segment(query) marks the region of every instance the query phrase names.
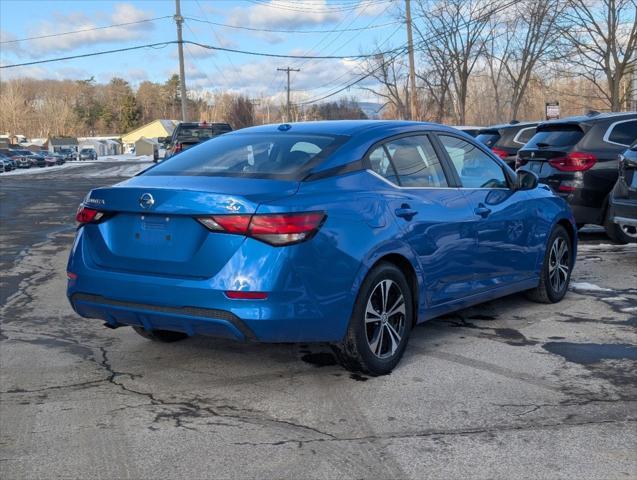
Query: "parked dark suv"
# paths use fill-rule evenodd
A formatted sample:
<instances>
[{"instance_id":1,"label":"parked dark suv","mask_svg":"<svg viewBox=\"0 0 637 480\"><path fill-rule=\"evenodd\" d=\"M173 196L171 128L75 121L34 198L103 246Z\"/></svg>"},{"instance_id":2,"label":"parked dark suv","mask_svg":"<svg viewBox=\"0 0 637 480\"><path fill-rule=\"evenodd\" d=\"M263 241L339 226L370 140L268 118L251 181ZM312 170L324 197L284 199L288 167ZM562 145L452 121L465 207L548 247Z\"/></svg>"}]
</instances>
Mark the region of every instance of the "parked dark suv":
<instances>
[{"instance_id":1,"label":"parked dark suv","mask_svg":"<svg viewBox=\"0 0 637 480\"><path fill-rule=\"evenodd\" d=\"M508 124L496 125L484 128L480 130L476 138L488 147L511 167L515 169L516 155L519 149L526 144L527 141L532 138L535 133L538 122L521 122L513 121Z\"/></svg>"},{"instance_id":2,"label":"parked dark suv","mask_svg":"<svg viewBox=\"0 0 637 480\"><path fill-rule=\"evenodd\" d=\"M191 123L183 122L178 124L174 131L165 154L165 159L197 144L222 134L232 131L231 125L224 123L209 123L205 122L197 123Z\"/></svg>"},{"instance_id":3,"label":"parked dark suv","mask_svg":"<svg viewBox=\"0 0 637 480\"><path fill-rule=\"evenodd\" d=\"M621 155L619 163L619 172L618 179L613 189L609 198L609 220L612 224L608 224L608 232L610 237L618 243L637 242L637 141Z\"/></svg>"},{"instance_id":4,"label":"parked dark suv","mask_svg":"<svg viewBox=\"0 0 637 480\"><path fill-rule=\"evenodd\" d=\"M519 150L517 166L533 172L539 176L540 182L545 183L567 200L571 207L578 225L591 224L605 225L609 232L608 205L609 195L618 178L618 167L619 155L637 139L637 113L608 113L590 112L589 114L541 123L537 128L537 132L524 147Z\"/></svg>"}]
</instances>

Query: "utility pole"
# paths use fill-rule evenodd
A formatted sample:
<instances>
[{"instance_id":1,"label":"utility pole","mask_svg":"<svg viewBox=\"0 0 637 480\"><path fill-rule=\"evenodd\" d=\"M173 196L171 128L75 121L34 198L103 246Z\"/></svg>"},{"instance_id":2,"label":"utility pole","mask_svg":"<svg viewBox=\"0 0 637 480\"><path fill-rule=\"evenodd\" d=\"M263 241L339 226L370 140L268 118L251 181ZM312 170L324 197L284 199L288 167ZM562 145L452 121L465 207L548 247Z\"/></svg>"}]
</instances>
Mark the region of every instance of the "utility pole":
<instances>
[{"instance_id":1,"label":"utility pole","mask_svg":"<svg viewBox=\"0 0 637 480\"><path fill-rule=\"evenodd\" d=\"M187 98L185 78L185 71L183 49L182 26L184 19L181 15L180 4L180 0L176 0L176 13L174 17L177 27L178 47L179 63L180 75L179 73L180 83L181 109L182 117L182 121L187 121Z\"/></svg>"},{"instance_id":2,"label":"utility pole","mask_svg":"<svg viewBox=\"0 0 637 480\"><path fill-rule=\"evenodd\" d=\"M416 103L416 87L415 76L414 55L414 51L412 31L412 20L411 15L410 0L405 0L406 14L406 22L408 42L409 71L410 81L410 119L417 120L418 118Z\"/></svg>"},{"instance_id":3,"label":"utility pole","mask_svg":"<svg viewBox=\"0 0 637 480\"><path fill-rule=\"evenodd\" d=\"M288 67L284 68L277 68L277 71L282 71L287 73L287 93L286 116L286 121L289 122L291 118L290 113L290 72L300 72L300 69L296 69Z\"/></svg>"}]
</instances>

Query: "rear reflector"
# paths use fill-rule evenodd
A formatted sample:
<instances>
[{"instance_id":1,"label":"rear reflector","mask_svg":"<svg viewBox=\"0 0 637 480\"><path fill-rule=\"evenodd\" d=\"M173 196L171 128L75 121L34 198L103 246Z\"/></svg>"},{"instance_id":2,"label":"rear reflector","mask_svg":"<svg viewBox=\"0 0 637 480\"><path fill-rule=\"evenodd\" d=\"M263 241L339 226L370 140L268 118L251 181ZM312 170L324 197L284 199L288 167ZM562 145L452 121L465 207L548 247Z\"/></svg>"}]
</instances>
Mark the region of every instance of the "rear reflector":
<instances>
[{"instance_id":1,"label":"rear reflector","mask_svg":"<svg viewBox=\"0 0 637 480\"><path fill-rule=\"evenodd\" d=\"M240 291L226 291L225 294L229 299L233 299L256 300L262 300L267 299L268 295L264 292Z\"/></svg>"},{"instance_id":2,"label":"rear reflector","mask_svg":"<svg viewBox=\"0 0 637 480\"><path fill-rule=\"evenodd\" d=\"M81 224L84 224L100 220L104 214L97 210L80 205L77 211L76 216L76 221Z\"/></svg>"},{"instance_id":3,"label":"rear reflector","mask_svg":"<svg viewBox=\"0 0 637 480\"><path fill-rule=\"evenodd\" d=\"M502 159L504 159L509 156L509 153L499 148L495 147L493 147L492 150L496 155Z\"/></svg>"},{"instance_id":4,"label":"rear reflector","mask_svg":"<svg viewBox=\"0 0 637 480\"><path fill-rule=\"evenodd\" d=\"M199 217L197 220L212 231L246 235L276 246L287 245L300 242L308 239L316 233L326 218L324 212L304 212L302 213L239 215L216 215L208 217Z\"/></svg>"},{"instance_id":5,"label":"rear reflector","mask_svg":"<svg viewBox=\"0 0 637 480\"><path fill-rule=\"evenodd\" d=\"M69 280L76 280L78 277L78 275L72 272L67 272L67 276Z\"/></svg>"},{"instance_id":6,"label":"rear reflector","mask_svg":"<svg viewBox=\"0 0 637 480\"><path fill-rule=\"evenodd\" d=\"M558 170L563 171L571 172L588 170L594 166L597 160L594 155L580 152L573 152L563 157L558 157L549 160L549 164Z\"/></svg>"},{"instance_id":7,"label":"rear reflector","mask_svg":"<svg viewBox=\"0 0 637 480\"><path fill-rule=\"evenodd\" d=\"M558 186L558 191L563 192L572 192L576 190L576 187L571 185L566 185L562 184Z\"/></svg>"}]
</instances>

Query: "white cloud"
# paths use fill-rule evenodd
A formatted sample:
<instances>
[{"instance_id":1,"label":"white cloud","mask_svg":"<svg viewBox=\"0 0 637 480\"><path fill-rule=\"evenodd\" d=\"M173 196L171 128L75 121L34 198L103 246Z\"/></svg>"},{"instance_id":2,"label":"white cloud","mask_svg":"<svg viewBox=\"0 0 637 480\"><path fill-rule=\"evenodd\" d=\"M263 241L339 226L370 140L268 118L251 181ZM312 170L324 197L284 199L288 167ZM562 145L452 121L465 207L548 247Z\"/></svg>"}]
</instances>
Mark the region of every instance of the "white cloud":
<instances>
[{"instance_id":1,"label":"white cloud","mask_svg":"<svg viewBox=\"0 0 637 480\"><path fill-rule=\"evenodd\" d=\"M303 27L321 25L335 22L341 20L344 12L331 10L326 0L313 0L307 3L302 0L271 0L266 4L261 4L246 8L236 8L231 11L228 17L229 23L238 26L247 26L255 28L296 29Z\"/></svg>"},{"instance_id":2,"label":"white cloud","mask_svg":"<svg viewBox=\"0 0 637 480\"><path fill-rule=\"evenodd\" d=\"M39 57L45 54L55 52L64 52L91 45L109 43L117 43L144 38L148 32L154 29L155 25L150 22L136 24L97 30L84 31L67 35L56 36L11 44L11 51L16 54L27 55L31 57ZM91 17L82 12L54 12L52 20L44 20L38 23L28 30L24 37L33 37L53 35L71 30L89 30L102 25L102 21L98 24L95 20L104 19L104 23L118 24L134 22L152 17L152 12L141 10L130 4L115 4L114 11L109 14L99 13Z\"/></svg>"}]
</instances>

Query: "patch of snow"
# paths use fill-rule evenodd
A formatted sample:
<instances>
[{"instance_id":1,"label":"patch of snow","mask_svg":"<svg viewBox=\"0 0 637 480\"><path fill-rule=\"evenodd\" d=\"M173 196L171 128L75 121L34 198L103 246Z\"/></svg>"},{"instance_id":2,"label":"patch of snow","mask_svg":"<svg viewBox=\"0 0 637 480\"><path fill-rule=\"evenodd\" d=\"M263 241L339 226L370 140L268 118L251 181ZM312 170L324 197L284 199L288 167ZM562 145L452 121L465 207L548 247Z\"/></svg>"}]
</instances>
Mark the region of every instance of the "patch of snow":
<instances>
[{"instance_id":1,"label":"patch of snow","mask_svg":"<svg viewBox=\"0 0 637 480\"><path fill-rule=\"evenodd\" d=\"M573 290L588 291L608 292L612 292L612 289L604 288L590 283L584 282L575 282L570 285Z\"/></svg>"},{"instance_id":2,"label":"patch of snow","mask_svg":"<svg viewBox=\"0 0 637 480\"><path fill-rule=\"evenodd\" d=\"M637 312L637 307L626 307L628 308L624 308L620 309L620 311L626 313L630 313Z\"/></svg>"},{"instance_id":3,"label":"patch of snow","mask_svg":"<svg viewBox=\"0 0 637 480\"><path fill-rule=\"evenodd\" d=\"M616 296L618 297L610 297L602 298L603 301L629 301L629 299L625 297L621 296Z\"/></svg>"},{"instance_id":4,"label":"patch of snow","mask_svg":"<svg viewBox=\"0 0 637 480\"><path fill-rule=\"evenodd\" d=\"M26 169L16 169L9 172L5 172L0 174L0 178L6 176L11 176L33 174L38 174L65 169L73 168L80 166L68 162L62 165L58 165L47 167L33 167Z\"/></svg>"}]
</instances>

